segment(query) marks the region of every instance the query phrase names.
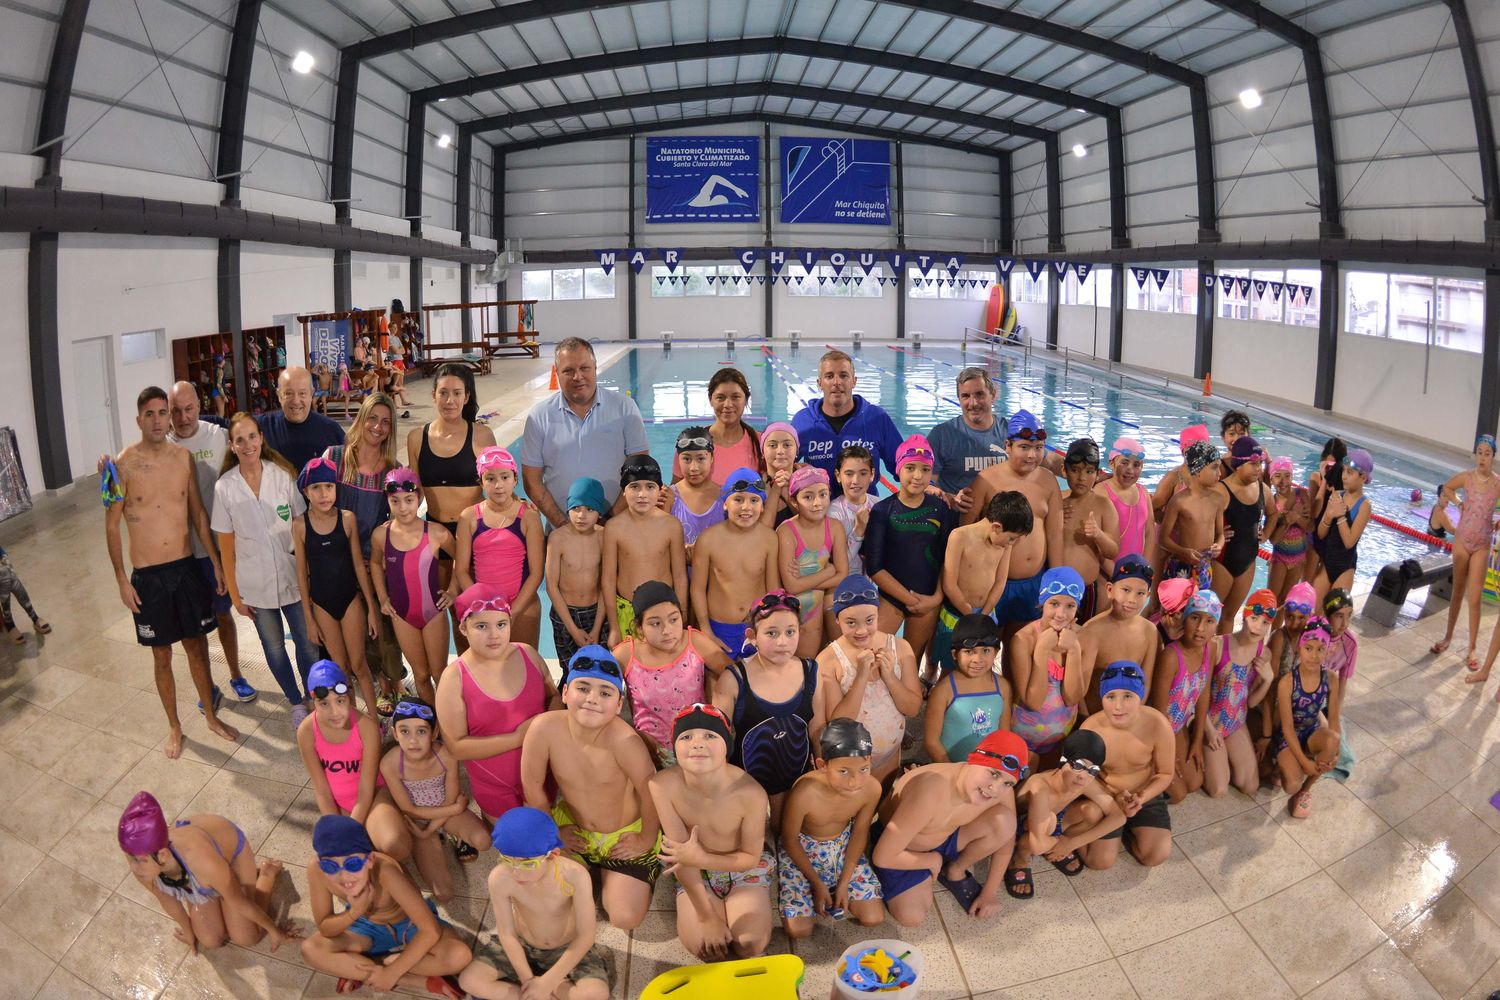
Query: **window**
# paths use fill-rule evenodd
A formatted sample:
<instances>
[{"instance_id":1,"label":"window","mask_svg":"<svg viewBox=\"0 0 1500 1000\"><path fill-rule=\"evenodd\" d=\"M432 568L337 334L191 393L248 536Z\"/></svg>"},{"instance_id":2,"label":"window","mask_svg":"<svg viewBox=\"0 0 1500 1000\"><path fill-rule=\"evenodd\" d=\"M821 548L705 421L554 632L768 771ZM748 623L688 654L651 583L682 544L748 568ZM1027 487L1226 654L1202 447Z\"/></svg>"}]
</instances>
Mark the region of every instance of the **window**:
<instances>
[{"instance_id":1,"label":"window","mask_svg":"<svg viewBox=\"0 0 1500 1000\"><path fill-rule=\"evenodd\" d=\"M552 276L550 270L533 271L529 270L522 273L522 298L548 301L552 299Z\"/></svg>"},{"instance_id":2,"label":"window","mask_svg":"<svg viewBox=\"0 0 1500 1000\"><path fill-rule=\"evenodd\" d=\"M676 274L664 266L652 266L651 271L652 276L651 293L652 297L683 297L685 293L685 287L680 279L681 275Z\"/></svg>"},{"instance_id":3,"label":"window","mask_svg":"<svg viewBox=\"0 0 1500 1000\"><path fill-rule=\"evenodd\" d=\"M951 287L946 284L939 285L939 298L957 300L987 300L990 286L996 278L996 271L967 270L958 272L955 283Z\"/></svg>"},{"instance_id":4,"label":"window","mask_svg":"<svg viewBox=\"0 0 1500 1000\"><path fill-rule=\"evenodd\" d=\"M883 296L883 287L878 279L882 274L881 269L873 269L867 277L857 265L846 265L841 275L833 265L825 264L815 265L810 273L800 264L787 263L785 272L794 279L787 285L790 295L808 297L816 296L849 298L853 297L870 298L879 298Z\"/></svg>"},{"instance_id":5,"label":"window","mask_svg":"<svg viewBox=\"0 0 1500 1000\"><path fill-rule=\"evenodd\" d=\"M1242 290L1242 283L1238 279L1250 279L1249 269L1220 268L1215 271L1218 288L1218 306L1216 314L1219 318L1245 320L1250 319L1250 297L1253 293L1253 285L1247 290ZM1222 281L1225 276L1237 279L1226 290Z\"/></svg>"},{"instance_id":6,"label":"window","mask_svg":"<svg viewBox=\"0 0 1500 1000\"><path fill-rule=\"evenodd\" d=\"M688 297L714 296L718 293L717 283L708 281L709 276L718 277L718 267L711 265L706 266L687 266L682 269L687 279L685 283L679 282L684 288L684 294Z\"/></svg>"},{"instance_id":7,"label":"window","mask_svg":"<svg viewBox=\"0 0 1500 1000\"><path fill-rule=\"evenodd\" d=\"M1065 288L1065 303L1107 308L1112 304L1112 272L1108 266L1095 266L1089 273L1086 279L1080 282L1075 272L1070 270ZM1127 273L1127 281L1134 280Z\"/></svg>"},{"instance_id":8,"label":"window","mask_svg":"<svg viewBox=\"0 0 1500 1000\"><path fill-rule=\"evenodd\" d=\"M1126 309L1167 313L1196 311L1196 287L1184 288L1183 281L1196 282L1196 270L1186 272L1180 269L1168 269L1165 281L1159 285L1154 275L1147 269L1144 282L1138 282L1133 272L1127 276L1126 299ZM1190 308L1184 308L1184 303L1192 303Z\"/></svg>"},{"instance_id":9,"label":"window","mask_svg":"<svg viewBox=\"0 0 1500 1000\"><path fill-rule=\"evenodd\" d=\"M1483 334L1484 284L1481 280L1441 276L1350 271L1346 277L1345 331L1349 333L1377 336L1474 352L1481 351Z\"/></svg>"},{"instance_id":10,"label":"window","mask_svg":"<svg viewBox=\"0 0 1500 1000\"><path fill-rule=\"evenodd\" d=\"M1012 300L1019 303L1046 303L1048 299L1048 273L1042 270L1034 281L1029 272L1018 267L1012 274Z\"/></svg>"},{"instance_id":11,"label":"window","mask_svg":"<svg viewBox=\"0 0 1500 1000\"><path fill-rule=\"evenodd\" d=\"M589 299L615 298L615 281L614 272L607 273L601 268L584 268L584 298Z\"/></svg>"},{"instance_id":12,"label":"window","mask_svg":"<svg viewBox=\"0 0 1500 1000\"><path fill-rule=\"evenodd\" d=\"M939 295L939 289L937 285L923 276L916 267L908 267L908 282L909 298L916 299L937 299Z\"/></svg>"},{"instance_id":13,"label":"window","mask_svg":"<svg viewBox=\"0 0 1500 1000\"><path fill-rule=\"evenodd\" d=\"M785 285L790 295L796 297L811 297L819 295L819 287L814 277L799 263L787 263L784 271L791 277L791 281Z\"/></svg>"},{"instance_id":14,"label":"window","mask_svg":"<svg viewBox=\"0 0 1500 1000\"><path fill-rule=\"evenodd\" d=\"M746 297L750 295L752 282L741 266L737 265L722 265L718 267L719 281L712 287L717 289L717 294L721 296L740 297Z\"/></svg>"},{"instance_id":15,"label":"window","mask_svg":"<svg viewBox=\"0 0 1500 1000\"><path fill-rule=\"evenodd\" d=\"M522 271L522 298L544 301L558 301L611 298L615 298L615 278L613 272L606 274L601 268L584 266Z\"/></svg>"},{"instance_id":16,"label":"window","mask_svg":"<svg viewBox=\"0 0 1500 1000\"><path fill-rule=\"evenodd\" d=\"M1285 271L1285 281L1288 287L1284 293L1285 309L1285 323L1301 327L1317 328L1320 322L1321 302L1321 271L1316 268ZM1300 286L1305 291L1294 296L1292 286Z\"/></svg>"},{"instance_id":17,"label":"window","mask_svg":"<svg viewBox=\"0 0 1500 1000\"><path fill-rule=\"evenodd\" d=\"M165 331L158 330L121 334L121 361L126 365L161 359L165 356Z\"/></svg>"}]
</instances>

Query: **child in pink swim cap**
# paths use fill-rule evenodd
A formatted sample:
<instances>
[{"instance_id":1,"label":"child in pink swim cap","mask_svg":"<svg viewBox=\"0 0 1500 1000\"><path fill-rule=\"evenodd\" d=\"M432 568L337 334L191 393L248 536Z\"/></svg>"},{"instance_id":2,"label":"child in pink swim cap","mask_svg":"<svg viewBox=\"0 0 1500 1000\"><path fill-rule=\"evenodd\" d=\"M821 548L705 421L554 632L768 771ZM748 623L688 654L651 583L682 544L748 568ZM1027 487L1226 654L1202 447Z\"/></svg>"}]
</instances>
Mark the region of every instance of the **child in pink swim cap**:
<instances>
[{"instance_id":1,"label":"child in pink swim cap","mask_svg":"<svg viewBox=\"0 0 1500 1000\"><path fill-rule=\"evenodd\" d=\"M456 591L461 592L476 583L495 584L511 604L513 638L534 647L540 639L540 591L545 565L545 537L540 514L534 506L517 496L518 466L510 451L494 446L484 449L475 461L485 499L462 512L455 533L456 544L455 561Z\"/></svg>"}]
</instances>

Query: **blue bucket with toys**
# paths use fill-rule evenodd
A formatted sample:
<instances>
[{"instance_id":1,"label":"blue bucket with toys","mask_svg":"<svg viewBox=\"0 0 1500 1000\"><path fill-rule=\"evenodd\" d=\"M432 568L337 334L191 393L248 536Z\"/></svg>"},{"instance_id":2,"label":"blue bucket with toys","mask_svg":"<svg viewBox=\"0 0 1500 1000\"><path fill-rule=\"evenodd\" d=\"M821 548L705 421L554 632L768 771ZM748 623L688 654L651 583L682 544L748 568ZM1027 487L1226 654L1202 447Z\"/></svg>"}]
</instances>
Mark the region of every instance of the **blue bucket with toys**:
<instances>
[{"instance_id":1,"label":"blue bucket with toys","mask_svg":"<svg viewBox=\"0 0 1500 1000\"><path fill-rule=\"evenodd\" d=\"M857 943L844 951L836 966L831 1000L863 1000L875 995L895 996L907 1000L914 1000L920 995L922 956L914 946L898 940L876 939Z\"/></svg>"}]
</instances>

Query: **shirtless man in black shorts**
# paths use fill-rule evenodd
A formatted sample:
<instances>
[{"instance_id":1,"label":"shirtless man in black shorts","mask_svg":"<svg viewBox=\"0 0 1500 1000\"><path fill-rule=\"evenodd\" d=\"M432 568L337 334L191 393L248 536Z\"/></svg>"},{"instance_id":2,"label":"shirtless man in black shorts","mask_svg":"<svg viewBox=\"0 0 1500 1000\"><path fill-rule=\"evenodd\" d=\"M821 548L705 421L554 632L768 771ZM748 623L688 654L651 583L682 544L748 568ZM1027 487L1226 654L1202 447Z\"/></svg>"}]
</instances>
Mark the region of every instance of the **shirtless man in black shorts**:
<instances>
[{"instance_id":1,"label":"shirtless man in black shorts","mask_svg":"<svg viewBox=\"0 0 1500 1000\"><path fill-rule=\"evenodd\" d=\"M169 736L164 750L170 760L181 755L183 735L177 708L175 679L172 672L172 645L182 644L209 730L232 743L238 739L238 732L220 720L216 712L206 636L218 626L212 607L213 593L193 557L188 530L196 531L212 563L218 593L225 591L221 567L197 486L193 458L187 450L165 440L171 426L167 394L153 385L138 395L136 420L142 440L125 448L115 460L123 499L106 506L106 538L122 602L134 615L138 644L152 648L157 689L169 722ZM123 519L128 526L132 572L127 576L123 563L120 526Z\"/></svg>"}]
</instances>

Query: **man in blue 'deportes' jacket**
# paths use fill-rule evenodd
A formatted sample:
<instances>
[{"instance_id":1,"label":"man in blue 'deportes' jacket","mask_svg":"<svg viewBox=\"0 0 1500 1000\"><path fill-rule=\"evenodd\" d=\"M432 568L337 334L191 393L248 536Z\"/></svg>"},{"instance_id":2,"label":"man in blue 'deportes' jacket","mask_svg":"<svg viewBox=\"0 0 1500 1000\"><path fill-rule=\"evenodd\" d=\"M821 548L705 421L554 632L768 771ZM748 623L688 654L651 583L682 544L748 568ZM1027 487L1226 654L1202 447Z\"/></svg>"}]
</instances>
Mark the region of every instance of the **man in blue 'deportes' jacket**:
<instances>
[{"instance_id":1,"label":"man in blue 'deportes' jacket","mask_svg":"<svg viewBox=\"0 0 1500 1000\"><path fill-rule=\"evenodd\" d=\"M832 349L819 358L818 384L823 394L821 398L812 400L792 417L791 422L799 435L799 461L826 470L831 480L832 496L837 497L842 492L835 474L838 454L846 446L857 444L866 448L884 464L893 480L896 476L895 453L903 438L890 416L879 405L871 403L853 392L857 381L852 358L841 350Z\"/></svg>"}]
</instances>

